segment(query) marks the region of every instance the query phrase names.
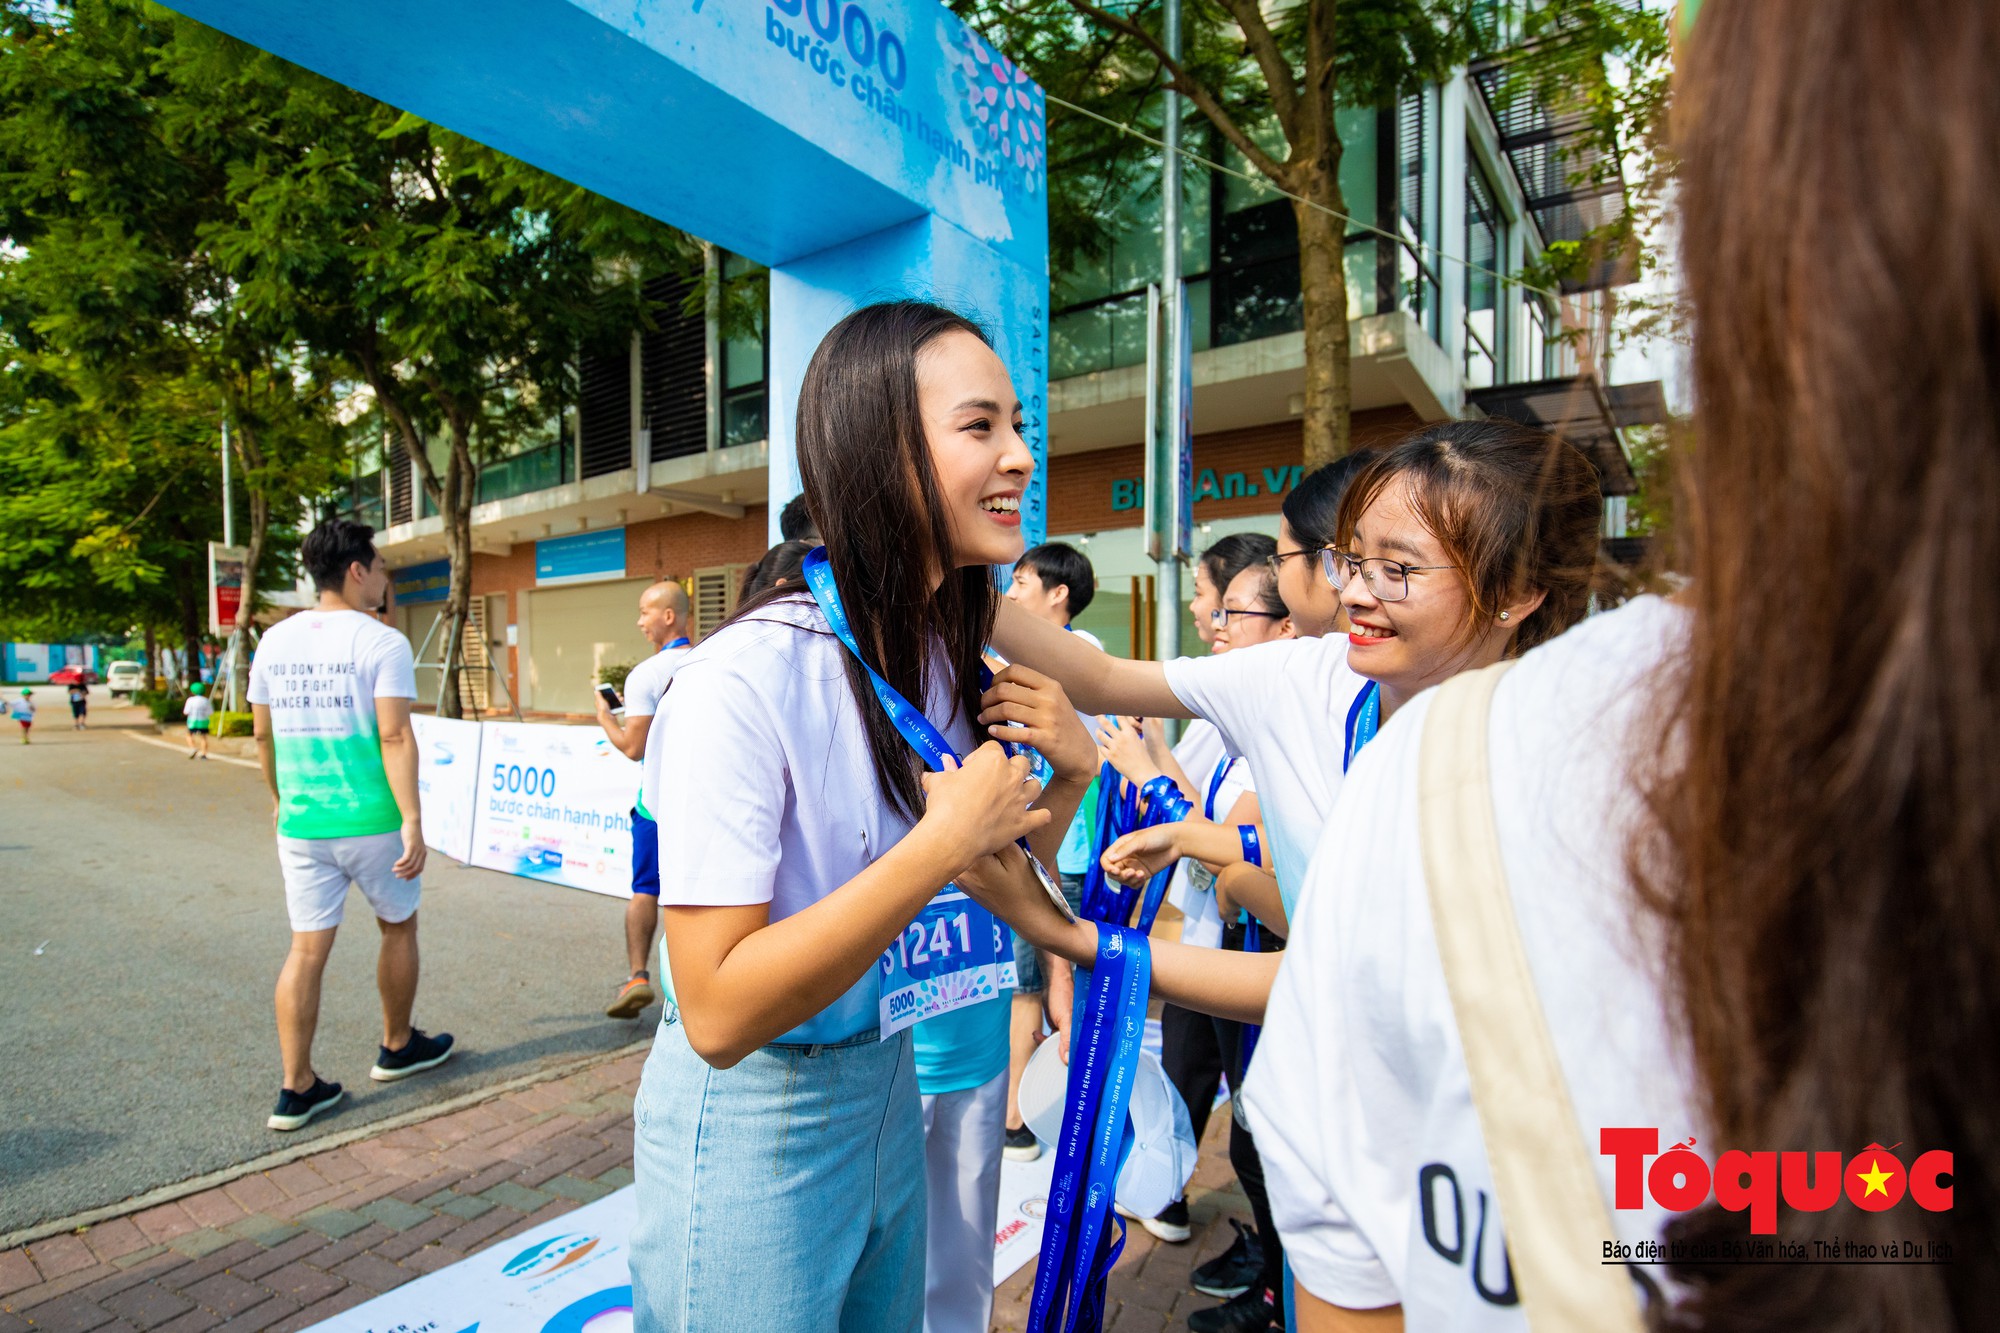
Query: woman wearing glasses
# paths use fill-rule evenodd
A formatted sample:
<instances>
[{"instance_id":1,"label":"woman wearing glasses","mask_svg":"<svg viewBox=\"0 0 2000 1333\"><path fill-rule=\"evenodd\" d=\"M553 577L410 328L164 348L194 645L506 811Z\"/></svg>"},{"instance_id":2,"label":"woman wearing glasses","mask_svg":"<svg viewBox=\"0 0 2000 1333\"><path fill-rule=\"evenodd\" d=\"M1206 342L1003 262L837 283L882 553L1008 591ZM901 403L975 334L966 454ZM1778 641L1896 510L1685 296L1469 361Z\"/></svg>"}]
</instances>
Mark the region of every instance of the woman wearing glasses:
<instances>
[{"instance_id":1,"label":"woman wearing glasses","mask_svg":"<svg viewBox=\"0 0 2000 1333\"><path fill-rule=\"evenodd\" d=\"M1254 771L1282 902L1267 924L1283 934L1314 848L1350 761L1383 722L1412 697L1464 670L1485 666L1552 638L1584 616L1594 567L1601 507L1595 470L1581 452L1545 434L1501 419L1432 424L1367 462L1341 498L1333 540L1317 546L1288 519L1276 554L1281 591L1301 635L1332 623L1329 592L1352 623L1347 635L1290 639L1228 654L1163 663L1114 659L1003 606L992 637L1009 660L1056 677L1079 710L1207 719ZM1279 957L1246 953L1237 960L1162 943L1155 948L1154 993L1184 1007L1249 1022L1260 1022ZM1069 923L1023 889L979 876L979 887L964 885L1040 946L1088 966L1096 954L1093 923ZM1126 840L1106 853L1105 865L1130 883L1178 860L1198 826L1184 825L1154 845ZM994 729L1009 716L1004 706L982 713L979 722Z\"/></svg>"}]
</instances>

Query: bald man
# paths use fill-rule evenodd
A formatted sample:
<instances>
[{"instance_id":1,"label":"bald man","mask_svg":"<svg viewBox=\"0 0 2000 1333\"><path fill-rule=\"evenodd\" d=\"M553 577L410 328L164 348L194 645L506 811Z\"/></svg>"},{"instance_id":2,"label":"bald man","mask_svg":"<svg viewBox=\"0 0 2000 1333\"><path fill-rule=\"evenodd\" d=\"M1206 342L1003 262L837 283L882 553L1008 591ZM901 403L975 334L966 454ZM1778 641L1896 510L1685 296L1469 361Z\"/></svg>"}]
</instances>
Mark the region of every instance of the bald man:
<instances>
[{"instance_id":1,"label":"bald man","mask_svg":"<svg viewBox=\"0 0 2000 1333\"><path fill-rule=\"evenodd\" d=\"M601 693L596 695L597 719L613 746L632 760L642 759L651 722L676 670L690 647L691 610L687 594L678 582L667 580L651 585L640 594L638 627L657 652L630 672L626 680L623 721L615 717ZM613 1018L634 1019L660 996L647 970L657 924L660 887L657 826L645 806L642 790L632 811L632 898L627 910L625 933L630 973L605 1012Z\"/></svg>"}]
</instances>

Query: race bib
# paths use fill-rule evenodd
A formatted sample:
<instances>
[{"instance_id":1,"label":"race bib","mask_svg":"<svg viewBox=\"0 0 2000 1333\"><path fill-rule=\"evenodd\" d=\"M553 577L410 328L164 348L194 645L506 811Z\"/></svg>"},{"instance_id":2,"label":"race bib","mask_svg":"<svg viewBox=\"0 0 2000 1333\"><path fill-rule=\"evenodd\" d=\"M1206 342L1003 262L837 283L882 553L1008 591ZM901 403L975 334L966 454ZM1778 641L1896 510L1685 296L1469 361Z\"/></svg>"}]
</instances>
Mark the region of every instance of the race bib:
<instances>
[{"instance_id":1,"label":"race bib","mask_svg":"<svg viewBox=\"0 0 2000 1333\"><path fill-rule=\"evenodd\" d=\"M1018 984L1010 930L955 886L947 885L906 928L879 960L881 991L879 1018L881 1035L885 1039L919 1021L988 1000Z\"/></svg>"}]
</instances>

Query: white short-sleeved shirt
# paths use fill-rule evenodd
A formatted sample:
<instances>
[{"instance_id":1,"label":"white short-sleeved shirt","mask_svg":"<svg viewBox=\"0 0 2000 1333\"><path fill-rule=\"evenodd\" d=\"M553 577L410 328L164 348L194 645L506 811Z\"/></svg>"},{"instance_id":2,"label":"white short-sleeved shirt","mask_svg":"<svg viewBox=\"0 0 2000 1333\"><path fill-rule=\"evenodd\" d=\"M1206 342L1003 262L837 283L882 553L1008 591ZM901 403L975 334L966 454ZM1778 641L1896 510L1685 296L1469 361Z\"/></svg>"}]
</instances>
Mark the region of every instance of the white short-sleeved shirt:
<instances>
[{"instance_id":1,"label":"white short-sleeved shirt","mask_svg":"<svg viewBox=\"0 0 2000 1333\"><path fill-rule=\"evenodd\" d=\"M1255 773L1270 850L1270 867L1276 874L1288 917L1295 913L1306 866L1342 784L1345 721L1350 707L1368 681L1348 667L1346 636L1271 641L1217 655L1166 662L1165 680L1185 708L1218 727L1227 753L1244 756Z\"/></svg>"},{"instance_id":2,"label":"white short-sleeved shirt","mask_svg":"<svg viewBox=\"0 0 2000 1333\"><path fill-rule=\"evenodd\" d=\"M1229 764L1213 805L1215 821L1225 821L1238 798L1256 790L1248 761L1227 754L1219 730L1212 724L1198 718L1189 724L1172 753L1197 793L1197 810L1206 799L1218 765ZM1176 866L1168 885L1168 900L1186 916L1180 942L1203 947L1220 947L1223 923L1215 902L1212 877L1205 886L1194 890L1190 876L1198 871L1206 878L1206 869L1187 857Z\"/></svg>"},{"instance_id":3,"label":"white short-sleeved shirt","mask_svg":"<svg viewBox=\"0 0 2000 1333\"><path fill-rule=\"evenodd\" d=\"M626 719L654 716L680 664L692 649L686 644L661 649L631 670L625 682L624 707ZM640 816L651 818L651 813L646 803L642 783L636 803Z\"/></svg>"},{"instance_id":4,"label":"white short-sleeved shirt","mask_svg":"<svg viewBox=\"0 0 2000 1333\"><path fill-rule=\"evenodd\" d=\"M192 695L183 704L183 717L190 722L207 722L212 718L214 710L213 702L206 695Z\"/></svg>"},{"instance_id":5,"label":"white short-sleeved shirt","mask_svg":"<svg viewBox=\"0 0 2000 1333\"><path fill-rule=\"evenodd\" d=\"M375 705L377 698L415 698L413 654L407 637L363 612L308 610L280 622L263 635L252 662L248 695L250 703L269 707L280 798L279 835L310 839L368 835L398 830L402 819L383 767Z\"/></svg>"},{"instance_id":6,"label":"white short-sleeved shirt","mask_svg":"<svg viewBox=\"0 0 2000 1333\"><path fill-rule=\"evenodd\" d=\"M668 906L769 904L772 921L794 915L852 880L909 831L913 822L893 810L881 795L861 718L845 674L845 650L815 603L805 597L780 599L714 633L683 658L648 736L643 777L645 798L659 825L662 855L661 903ZM778 1040L789 1043L837 1042L878 1026L879 970L871 967L839 1001ZM972 734L940 669L925 713L961 754L972 749Z\"/></svg>"},{"instance_id":7,"label":"white short-sleeved shirt","mask_svg":"<svg viewBox=\"0 0 2000 1333\"><path fill-rule=\"evenodd\" d=\"M1528 1326L1512 1294L1492 1180L1432 922L1418 829L1418 743L1432 697L1424 694L1399 711L1358 758L1312 862L1244 1100L1265 1166L1273 1210L1298 1282L1324 1301L1359 1309L1401 1302L1409 1330L1520 1331ZM1494 801L1503 859L1529 965L1608 1208L1614 1163L1597 1152L1602 1127L1657 1126L1662 1145L1700 1134L1692 1080L1663 1006L1659 938L1635 900L1625 869L1626 844L1641 810L1630 777L1633 761L1649 752L1654 677L1685 636L1684 615L1656 598L1641 598L1526 654L1497 688L1490 732ZM1655 1239L1669 1215L1649 1201L1646 1210L1612 1212L1619 1239Z\"/></svg>"}]
</instances>

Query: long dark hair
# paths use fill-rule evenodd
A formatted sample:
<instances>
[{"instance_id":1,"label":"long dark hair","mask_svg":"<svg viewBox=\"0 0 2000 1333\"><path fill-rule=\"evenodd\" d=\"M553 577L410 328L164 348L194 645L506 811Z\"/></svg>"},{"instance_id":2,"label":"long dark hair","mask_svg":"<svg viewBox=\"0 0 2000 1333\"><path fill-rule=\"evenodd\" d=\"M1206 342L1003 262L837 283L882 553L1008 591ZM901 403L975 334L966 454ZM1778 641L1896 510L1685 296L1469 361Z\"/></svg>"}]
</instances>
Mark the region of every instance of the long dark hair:
<instances>
[{"instance_id":1,"label":"long dark hair","mask_svg":"<svg viewBox=\"0 0 2000 1333\"><path fill-rule=\"evenodd\" d=\"M1509 646L1510 654L1523 652L1575 625L1587 611L1601 528L1602 503L1596 469L1578 449L1540 430L1497 417L1447 421L1423 427L1390 449L1377 453L1347 487L1339 507L1338 542L1348 544L1366 507L1392 482L1406 485L1413 509L1462 574L1469 595L1465 637L1473 640L1509 598L1531 588L1546 593L1542 605L1521 620Z\"/></svg>"},{"instance_id":2,"label":"long dark hair","mask_svg":"<svg viewBox=\"0 0 2000 1333\"><path fill-rule=\"evenodd\" d=\"M1305 549L1313 550L1335 543L1340 506L1343 496L1355 477L1372 462L1376 455L1372 449L1359 449L1346 454L1306 475L1286 493L1281 503L1281 516Z\"/></svg>"},{"instance_id":3,"label":"long dark hair","mask_svg":"<svg viewBox=\"0 0 2000 1333\"><path fill-rule=\"evenodd\" d=\"M799 393L796 444L807 509L828 553L829 564L861 650L883 677L920 709L927 705L939 666L947 672L954 705L968 720L978 714L980 652L989 639L996 607L992 572L985 565L955 568L946 505L933 468L918 402L918 361L925 348L947 333L962 332L989 341L973 321L934 305L906 300L864 307L843 319L823 339L808 365ZM845 653L847 681L862 717L882 797L913 819L922 811L921 762L885 714L861 665ZM797 590L790 585L769 589L738 608L732 620Z\"/></svg>"},{"instance_id":4,"label":"long dark hair","mask_svg":"<svg viewBox=\"0 0 2000 1333\"><path fill-rule=\"evenodd\" d=\"M1896 1145L1903 1171L1928 1149L1954 1153L1953 1210L1931 1214L1907 1199L1887 1211L1777 1212L1777 1240L1947 1241L1955 1251L1948 1265L1689 1266L1695 1292L1678 1318L1709 1333L1757 1329L1942 1330L1993 1326L2000 1287L2000 725L2000 105L2000 9L1974 0L1895 6L1868 0L1708 0L1684 45L1674 136L1682 158L1681 268L1695 319L1692 364L1699 444L1678 461L1686 492L1679 510L1692 613L1685 666L1671 677L1661 716L1679 722L1649 791L1653 824L1632 846L1633 873L1666 924L1670 984L1706 1102L1714 1150L1859 1152L1872 1143ZM1745 1216L1705 1212L1681 1220L1689 1234L1746 1236Z\"/></svg>"}]
</instances>

